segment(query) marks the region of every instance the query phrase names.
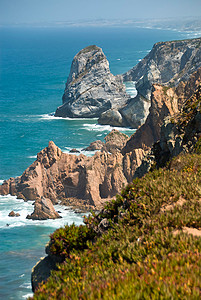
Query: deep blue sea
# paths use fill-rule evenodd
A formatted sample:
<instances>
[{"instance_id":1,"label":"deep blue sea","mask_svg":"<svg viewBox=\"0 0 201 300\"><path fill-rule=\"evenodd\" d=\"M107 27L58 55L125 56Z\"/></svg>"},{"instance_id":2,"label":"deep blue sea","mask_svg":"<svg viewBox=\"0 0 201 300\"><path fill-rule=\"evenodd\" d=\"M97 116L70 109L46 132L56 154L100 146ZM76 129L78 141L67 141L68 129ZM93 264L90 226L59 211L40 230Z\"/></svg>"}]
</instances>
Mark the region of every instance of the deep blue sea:
<instances>
[{"instance_id":1,"label":"deep blue sea","mask_svg":"<svg viewBox=\"0 0 201 300\"><path fill-rule=\"evenodd\" d=\"M0 140L0 180L18 176L34 161L38 152L48 145L50 139L66 153L72 148L82 149L98 138L102 140L112 127L96 125L97 119L63 119L50 116L62 102L62 97L66 80L69 73L71 63L75 54L84 47L94 44L102 48L110 63L110 68L113 74L122 74L138 63L151 49L154 42L193 37L193 33L147 29L123 28L0 28ZM59 206L55 209L61 210L63 218L55 221L38 221L26 220L26 215L34 210L31 202L25 202L10 196L0 196L0 299L24 299L31 294L31 270L40 257L45 255L44 251L45 245L49 238L49 234L62 225L74 222L78 224L82 223L82 215L77 214L70 210ZM135 95L135 86L131 81L127 86L127 90L131 95ZM21 214L19 218L10 218L7 214L12 210ZM129 135L134 131L130 129L120 129Z\"/></svg>"}]
</instances>

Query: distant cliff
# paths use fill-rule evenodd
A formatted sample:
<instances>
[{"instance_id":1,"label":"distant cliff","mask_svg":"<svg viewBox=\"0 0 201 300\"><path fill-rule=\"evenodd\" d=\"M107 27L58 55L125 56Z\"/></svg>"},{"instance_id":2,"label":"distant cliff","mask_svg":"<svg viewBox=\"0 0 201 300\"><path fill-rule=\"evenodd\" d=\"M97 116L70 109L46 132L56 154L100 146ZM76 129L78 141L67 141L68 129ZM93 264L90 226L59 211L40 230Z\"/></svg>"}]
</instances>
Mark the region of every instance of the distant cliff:
<instances>
[{"instance_id":1,"label":"distant cliff","mask_svg":"<svg viewBox=\"0 0 201 300\"><path fill-rule=\"evenodd\" d=\"M64 93L63 98L63 105L57 108L55 116L66 117L99 117L104 112L112 108L117 109L117 110L125 105L130 97L125 93L125 87L121 76L115 76L110 72L109 63L101 48L93 45L83 49L74 57Z\"/></svg>"},{"instance_id":2,"label":"distant cliff","mask_svg":"<svg viewBox=\"0 0 201 300\"><path fill-rule=\"evenodd\" d=\"M148 55L134 67L123 75L124 81L136 81L136 88L138 93L136 97L131 99L131 101L117 112L113 110L113 119L111 119L111 111L104 113L104 119L101 117L99 121L100 124L108 124L117 126L118 118L121 122L123 118L129 127L137 128L143 124L148 116L151 100L152 84L161 84L166 86L175 87L182 81L187 81L191 75L201 66L201 38L196 39L191 39L180 41L172 41L156 43ZM119 126L124 126L120 121Z\"/></svg>"}]
</instances>

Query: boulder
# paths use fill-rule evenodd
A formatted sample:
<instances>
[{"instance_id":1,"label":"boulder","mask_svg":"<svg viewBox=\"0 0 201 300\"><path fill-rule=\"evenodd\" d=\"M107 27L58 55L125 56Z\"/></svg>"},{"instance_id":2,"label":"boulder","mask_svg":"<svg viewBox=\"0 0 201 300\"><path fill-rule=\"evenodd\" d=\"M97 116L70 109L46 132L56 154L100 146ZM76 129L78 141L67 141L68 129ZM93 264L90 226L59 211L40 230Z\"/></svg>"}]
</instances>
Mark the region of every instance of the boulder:
<instances>
[{"instance_id":1,"label":"boulder","mask_svg":"<svg viewBox=\"0 0 201 300\"><path fill-rule=\"evenodd\" d=\"M98 123L101 125L109 125L119 127L124 127L129 126L129 123L124 118L120 112L120 111L114 109L110 109L105 112L102 113L98 120Z\"/></svg>"},{"instance_id":2,"label":"boulder","mask_svg":"<svg viewBox=\"0 0 201 300\"><path fill-rule=\"evenodd\" d=\"M14 213L16 212L12 211L7 215L10 217L19 217L21 215L18 213Z\"/></svg>"},{"instance_id":3,"label":"boulder","mask_svg":"<svg viewBox=\"0 0 201 300\"><path fill-rule=\"evenodd\" d=\"M69 153L80 153L80 151L74 148L70 150Z\"/></svg>"},{"instance_id":4,"label":"boulder","mask_svg":"<svg viewBox=\"0 0 201 300\"><path fill-rule=\"evenodd\" d=\"M34 211L31 215L27 215L27 219L37 220L41 220L54 219L61 218L61 216L56 212L50 199L47 199L43 197L39 200L36 200L34 204Z\"/></svg>"},{"instance_id":5,"label":"boulder","mask_svg":"<svg viewBox=\"0 0 201 300\"><path fill-rule=\"evenodd\" d=\"M14 211L12 211L7 215L10 217L15 217L16 215Z\"/></svg>"},{"instance_id":6,"label":"boulder","mask_svg":"<svg viewBox=\"0 0 201 300\"><path fill-rule=\"evenodd\" d=\"M100 140L98 140L93 142L86 148L82 150L87 151L91 151L102 150L104 148L105 144L105 143Z\"/></svg>"},{"instance_id":7,"label":"boulder","mask_svg":"<svg viewBox=\"0 0 201 300\"><path fill-rule=\"evenodd\" d=\"M63 97L63 105L57 108L55 116L76 118L89 117L99 117L104 112L112 108L119 109L125 105L130 97L126 94L125 87L121 76L115 76L110 72L109 63L101 48L94 45L92 45L81 50L74 58L72 63L70 73L66 85Z\"/></svg>"}]
</instances>

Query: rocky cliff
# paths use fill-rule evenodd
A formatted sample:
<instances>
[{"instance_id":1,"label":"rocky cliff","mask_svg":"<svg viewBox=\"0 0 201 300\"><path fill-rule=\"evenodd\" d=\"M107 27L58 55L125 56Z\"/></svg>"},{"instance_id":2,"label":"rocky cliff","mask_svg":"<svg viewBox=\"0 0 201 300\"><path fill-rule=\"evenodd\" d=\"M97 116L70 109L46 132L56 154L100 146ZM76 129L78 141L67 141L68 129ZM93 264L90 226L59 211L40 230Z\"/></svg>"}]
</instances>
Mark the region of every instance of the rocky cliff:
<instances>
[{"instance_id":1,"label":"rocky cliff","mask_svg":"<svg viewBox=\"0 0 201 300\"><path fill-rule=\"evenodd\" d=\"M152 84L159 84L172 87L177 87L180 82L186 82L189 78L201 65L201 38L195 39L179 41L162 42L155 44L149 54L132 69L123 75L124 81L136 81L136 88L138 93L136 97L131 99L127 105L118 110L118 112L113 110L112 115L110 111L106 112L99 120L99 124L108 124L116 126L129 126L136 129L144 123L149 113L149 109L151 102Z\"/></svg>"},{"instance_id":2,"label":"rocky cliff","mask_svg":"<svg viewBox=\"0 0 201 300\"><path fill-rule=\"evenodd\" d=\"M153 146L144 159L139 167L136 171L134 177L141 177L149 171L153 166L157 167L164 167L169 160L181 153L190 153L194 151L201 153L201 80L200 83L195 91L192 96L185 101L182 107L180 112L174 115L174 117L168 116L164 119L164 123L161 127L160 138ZM174 165L174 160L172 162Z\"/></svg>"},{"instance_id":3,"label":"rocky cliff","mask_svg":"<svg viewBox=\"0 0 201 300\"><path fill-rule=\"evenodd\" d=\"M177 87L163 86L158 84L154 84L152 88L151 101L151 105L148 116L145 122L135 133L127 142L125 146L122 150L123 155L124 154L133 150L133 149L150 147L159 140L161 132L161 127L164 121L165 117L170 116L174 117L180 110L186 100L191 97L198 88L201 81L201 68L200 68L192 74L187 81L181 81Z\"/></svg>"},{"instance_id":4,"label":"rocky cliff","mask_svg":"<svg viewBox=\"0 0 201 300\"><path fill-rule=\"evenodd\" d=\"M181 81L187 81L192 73L196 71L201 65L201 38L193 39L177 41L160 42L155 44L149 54L143 59L133 68L123 75L124 77L124 81L136 81L136 86L138 93L150 101L151 93L151 88L153 83L157 83L165 85L169 85L171 84L175 86Z\"/></svg>"},{"instance_id":5,"label":"rocky cliff","mask_svg":"<svg viewBox=\"0 0 201 300\"><path fill-rule=\"evenodd\" d=\"M27 200L36 200L35 207L35 211L31 218L38 218L38 211L44 211L40 218L47 212L46 204L44 208L44 201L40 202L43 198L49 199L55 204L60 200L66 200L75 198L79 200L80 207L84 204L99 209L105 201L110 199L117 194L121 190L122 186L132 181L136 168L139 166L144 155L143 149L136 150L123 156L120 151L129 137L114 130L106 138L105 151L98 152L92 157L87 157L82 154L78 156L64 153L51 141L47 147L38 153L36 161L19 177L10 179L4 182L0 187L0 194L7 195L5 194L17 195L17 197ZM115 143L119 145L116 148Z\"/></svg>"},{"instance_id":6,"label":"rocky cliff","mask_svg":"<svg viewBox=\"0 0 201 300\"><path fill-rule=\"evenodd\" d=\"M104 112L112 108L118 109L124 106L130 97L126 93L121 76L115 76L110 72L109 63L101 48L94 45L93 46L89 46L83 49L74 57L64 93L63 98L63 105L57 108L55 116L64 117L99 117Z\"/></svg>"}]
</instances>

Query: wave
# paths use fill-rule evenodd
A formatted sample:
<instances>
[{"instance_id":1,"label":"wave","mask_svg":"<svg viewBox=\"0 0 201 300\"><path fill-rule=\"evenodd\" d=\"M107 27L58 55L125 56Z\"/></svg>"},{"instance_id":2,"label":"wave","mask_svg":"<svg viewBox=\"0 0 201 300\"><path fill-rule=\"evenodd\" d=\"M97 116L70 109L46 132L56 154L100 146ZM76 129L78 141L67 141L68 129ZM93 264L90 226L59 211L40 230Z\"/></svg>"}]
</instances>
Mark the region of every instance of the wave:
<instances>
[{"instance_id":1,"label":"wave","mask_svg":"<svg viewBox=\"0 0 201 300\"><path fill-rule=\"evenodd\" d=\"M22 296L24 299L28 299L29 297L33 297L33 293L29 293L27 294Z\"/></svg>"},{"instance_id":2,"label":"wave","mask_svg":"<svg viewBox=\"0 0 201 300\"><path fill-rule=\"evenodd\" d=\"M32 213L34 209L33 201L28 201L26 202L22 199L17 199L16 196L7 195L5 196L0 196L0 228L5 228L9 230L10 228L34 225L39 226L43 225L48 227L57 228L63 226L68 223L72 223L81 224L83 223L83 214L78 214L68 207L58 204L54 206L55 210L58 211L62 218L53 220L52 219L40 221L41 220L34 220L26 219L27 215ZM9 217L8 214L12 211L21 215L18 217Z\"/></svg>"},{"instance_id":3,"label":"wave","mask_svg":"<svg viewBox=\"0 0 201 300\"><path fill-rule=\"evenodd\" d=\"M73 121L88 120L98 120L98 118L76 118L64 117L66 118L62 117L56 117L55 118L54 113L49 113L51 114L47 114L39 115L39 119L42 120L68 120Z\"/></svg>"},{"instance_id":4,"label":"wave","mask_svg":"<svg viewBox=\"0 0 201 300\"><path fill-rule=\"evenodd\" d=\"M4 181L5 180L0 180L0 185L2 185Z\"/></svg>"},{"instance_id":5,"label":"wave","mask_svg":"<svg viewBox=\"0 0 201 300\"><path fill-rule=\"evenodd\" d=\"M32 155L34 156L28 156L28 158L32 159L36 159L37 157L37 155Z\"/></svg>"},{"instance_id":6,"label":"wave","mask_svg":"<svg viewBox=\"0 0 201 300\"><path fill-rule=\"evenodd\" d=\"M82 149L88 147L86 146L82 148L75 148L80 152L78 153L70 153L70 150L73 148L67 147L64 148L66 149L61 151L64 153L71 154L71 155L75 155L79 156L80 154L84 154L86 156L90 157L94 155L98 150L92 151L85 151Z\"/></svg>"},{"instance_id":7,"label":"wave","mask_svg":"<svg viewBox=\"0 0 201 300\"><path fill-rule=\"evenodd\" d=\"M86 130L91 131L103 132L105 131L109 132L113 130L114 129L118 130L119 131L129 132L133 132L136 130L134 129L122 127L115 127L108 125L91 124L83 124L83 126Z\"/></svg>"}]
</instances>

